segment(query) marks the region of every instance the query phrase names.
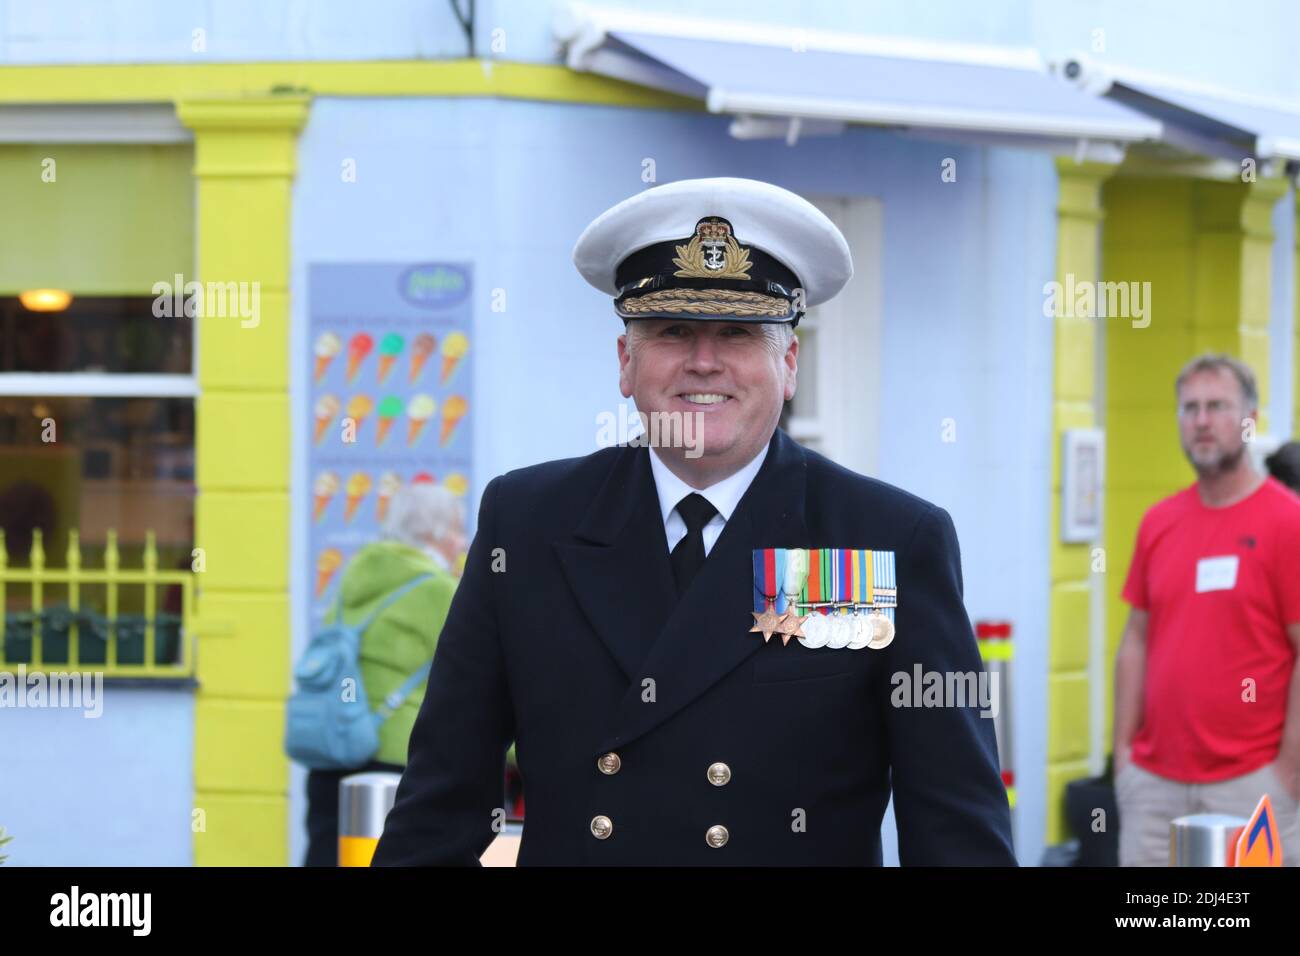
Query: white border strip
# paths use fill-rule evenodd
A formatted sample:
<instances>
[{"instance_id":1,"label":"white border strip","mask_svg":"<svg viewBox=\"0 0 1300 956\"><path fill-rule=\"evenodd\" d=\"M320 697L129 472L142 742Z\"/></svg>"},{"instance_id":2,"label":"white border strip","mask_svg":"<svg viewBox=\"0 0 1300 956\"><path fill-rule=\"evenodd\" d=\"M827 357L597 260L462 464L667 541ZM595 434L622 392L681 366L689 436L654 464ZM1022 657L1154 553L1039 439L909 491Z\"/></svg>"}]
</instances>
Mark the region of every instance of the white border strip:
<instances>
[{"instance_id":1,"label":"white border strip","mask_svg":"<svg viewBox=\"0 0 1300 956\"><path fill-rule=\"evenodd\" d=\"M107 143L162 144L193 143L193 133L178 120L172 105L144 104L76 105L54 104L38 105L17 104L0 106L0 143Z\"/></svg>"},{"instance_id":2,"label":"white border strip","mask_svg":"<svg viewBox=\"0 0 1300 956\"><path fill-rule=\"evenodd\" d=\"M0 396L93 397L175 397L192 398L200 395L196 376L179 374L87 373L0 373Z\"/></svg>"}]
</instances>

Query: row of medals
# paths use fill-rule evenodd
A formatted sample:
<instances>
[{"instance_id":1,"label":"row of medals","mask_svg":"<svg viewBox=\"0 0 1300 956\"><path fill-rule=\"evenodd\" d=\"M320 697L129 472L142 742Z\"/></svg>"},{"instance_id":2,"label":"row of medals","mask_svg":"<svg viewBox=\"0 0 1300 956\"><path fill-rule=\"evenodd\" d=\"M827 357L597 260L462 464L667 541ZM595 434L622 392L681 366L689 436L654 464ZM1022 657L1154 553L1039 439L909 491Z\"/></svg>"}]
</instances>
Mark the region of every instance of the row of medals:
<instances>
[{"instance_id":1,"label":"row of medals","mask_svg":"<svg viewBox=\"0 0 1300 956\"><path fill-rule=\"evenodd\" d=\"M854 605L832 605L832 613L824 615L814 610L808 615L798 615L793 601L783 615L775 613L774 602L770 600L763 613L751 612L756 622L749 632L762 634L766 643L775 634L779 634L785 646L793 636L807 648L883 649L891 643L895 634L894 621L878 610L870 610Z\"/></svg>"}]
</instances>

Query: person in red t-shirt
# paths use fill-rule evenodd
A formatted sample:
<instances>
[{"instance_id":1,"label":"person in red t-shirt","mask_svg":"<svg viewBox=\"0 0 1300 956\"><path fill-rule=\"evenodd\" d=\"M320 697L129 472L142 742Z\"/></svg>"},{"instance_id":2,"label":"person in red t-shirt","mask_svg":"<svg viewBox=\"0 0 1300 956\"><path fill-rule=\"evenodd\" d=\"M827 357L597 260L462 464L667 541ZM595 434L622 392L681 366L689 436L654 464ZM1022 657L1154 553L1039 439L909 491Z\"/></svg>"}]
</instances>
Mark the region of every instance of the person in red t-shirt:
<instances>
[{"instance_id":1,"label":"person in red t-shirt","mask_svg":"<svg viewBox=\"0 0 1300 956\"><path fill-rule=\"evenodd\" d=\"M1287 865L1300 865L1300 677L1300 499L1274 479L1257 473L1245 449L1256 420L1258 399L1254 375L1247 365L1223 355L1204 355L1187 364L1176 382L1181 445L1198 478L1195 484L1153 506L1143 518L1122 596L1132 607L1115 662L1114 761L1121 865L1168 865L1170 820L1189 813L1225 813L1247 817L1265 792L1270 795Z\"/></svg>"}]
</instances>

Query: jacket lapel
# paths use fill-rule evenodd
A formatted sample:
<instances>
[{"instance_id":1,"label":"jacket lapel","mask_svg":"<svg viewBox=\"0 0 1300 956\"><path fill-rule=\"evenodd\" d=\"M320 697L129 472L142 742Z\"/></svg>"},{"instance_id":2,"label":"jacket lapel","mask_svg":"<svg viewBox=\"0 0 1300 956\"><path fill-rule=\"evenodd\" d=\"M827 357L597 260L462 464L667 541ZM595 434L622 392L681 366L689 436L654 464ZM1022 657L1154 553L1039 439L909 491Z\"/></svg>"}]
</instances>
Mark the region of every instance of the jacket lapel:
<instances>
[{"instance_id":1,"label":"jacket lapel","mask_svg":"<svg viewBox=\"0 0 1300 956\"><path fill-rule=\"evenodd\" d=\"M585 615L629 681L639 682L646 656L677 602L662 517L645 446L621 449L610 474L586 512L572 542L556 542L554 546L564 575Z\"/></svg>"},{"instance_id":2,"label":"jacket lapel","mask_svg":"<svg viewBox=\"0 0 1300 956\"><path fill-rule=\"evenodd\" d=\"M654 584L617 578L613 570L606 579L611 587L637 593L640 601L660 596L666 584L669 601L631 608L632 616L650 614L644 626L661 628L647 656L627 672L634 679L623 700L611 732L597 752L606 752L625 745L663 723L756 652L763 642L762 636L752 632L752 549L767 547L799 547L808 544L804 516L806 475L803 449L778 429L771 440L767 457L685 595L673 607L673 587L666 542L651 479L651 502L657 535L644 531L640 542L620 537L620 546L635 550L619 558L624 570L647 562L646 540L655 542L649 547L664 561ZM642 700L644 678L654 679L655 703Z\"/></svg>"}]
</instances>

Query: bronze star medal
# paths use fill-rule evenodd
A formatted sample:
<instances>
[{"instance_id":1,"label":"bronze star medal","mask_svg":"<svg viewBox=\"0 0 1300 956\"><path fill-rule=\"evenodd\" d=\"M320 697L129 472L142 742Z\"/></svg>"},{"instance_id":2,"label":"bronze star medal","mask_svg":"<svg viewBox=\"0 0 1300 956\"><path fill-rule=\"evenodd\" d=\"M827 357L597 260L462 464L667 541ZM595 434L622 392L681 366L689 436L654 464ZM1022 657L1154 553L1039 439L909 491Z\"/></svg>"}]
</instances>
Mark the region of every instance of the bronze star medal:
<instances>
[{"instance_id":1,"label":"bronze star medal","mask_svg":"<svg viewBox=\"0 0 1300 956\"><path fill-rule=\"evenodd\" d=\"M792 637L801 638L806 636L802 629L802 625L810 615L800 616L795 610L790 609L781 617L778 632L782 635L783 645L787 645Z\"/></svg>"},{"instance_id":2,"label":"bronze star medal","mask_svg":"<svg viewBox=\"0 0 1300 956\"><path fill-rule=\"evenodd\" d=\"M780 633L780 626L783 616L777 615L773 606L769 604L761 614L757 612L751 612L755 620L755 625L750 629L750 633L758 632L763 634L765 642L769 641L773 633Z\"/></svg>"}]
</instances>

